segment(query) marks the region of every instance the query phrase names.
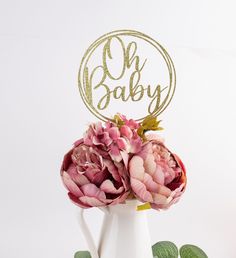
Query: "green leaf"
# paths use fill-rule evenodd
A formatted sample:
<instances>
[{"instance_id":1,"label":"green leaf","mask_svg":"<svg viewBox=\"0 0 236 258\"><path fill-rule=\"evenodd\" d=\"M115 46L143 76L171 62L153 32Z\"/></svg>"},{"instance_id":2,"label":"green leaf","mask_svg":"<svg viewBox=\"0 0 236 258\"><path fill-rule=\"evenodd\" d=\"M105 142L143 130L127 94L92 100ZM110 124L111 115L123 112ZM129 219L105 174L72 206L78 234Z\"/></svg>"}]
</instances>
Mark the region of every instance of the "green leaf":
<instances>
[{"instance_id":1,"label":"green leaf","mask_svg":"<svg viewBox=\"0 0 236 258\"><path fill-rule=\"evenodd\" d=\"M190 245L189 244L182 246L180 249L180 257L183 258L208 258L208 257L203 250L198 247L194 245Z\"/></svg>"},{"instance_id":2,"label":"green leaf","mask_svg":"<svg viewBox=\"0 0 236 258\"><path fill-rule=\"evenodd\" d=\"M75 253L74 258L91 258L91 256L89 252L87 251L79 251Z\"/></svg>"},{"instance_id":3,"label":"green leaf","mask_svg":"<svg viewBox=\"0 0 236 258\"><path fill-rule=\"evenodd\" d=\"M154 245L152 247L154 258L178 258L178 249L175 244L169 241L160 241L162 242L158 242Z\"/></svg>"}]
</instances>

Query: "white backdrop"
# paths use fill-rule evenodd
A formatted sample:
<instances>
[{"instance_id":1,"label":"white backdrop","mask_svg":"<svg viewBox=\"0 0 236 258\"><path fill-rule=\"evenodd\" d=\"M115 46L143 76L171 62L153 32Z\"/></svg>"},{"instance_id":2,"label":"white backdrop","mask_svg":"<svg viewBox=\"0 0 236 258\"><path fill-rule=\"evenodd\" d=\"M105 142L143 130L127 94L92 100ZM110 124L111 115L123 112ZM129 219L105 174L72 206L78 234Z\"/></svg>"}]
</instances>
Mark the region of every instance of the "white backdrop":
<instances>
[{"instance_id":1,"label":"white backdrop","mask_svg":"<svg viewBox=\"0 0 236 258\"><path fill-rule=\"evenodd\" d=\"M62 158L73 142L81 136L88 123L95 120L82 103L77 87L77 73L82 56L86 48L97 38L107 32L118 29L129 28L142 31L161 42L168 50L174 61L177 72L177 89L173 102L161 117L165 130L162 134L166 139L167 144L180 155L185 162L188 174L188 188L182 200L167 212L148 211L150 230L153 242L161 240L171 240L179 244L192 243L201 246L208 254L210 258L236 258L235 244L236 224L236 192L235 188L236 172L236 164L235 160L236 144L235 134L236 130L235 116L236 102L235 79L236 61L235 8L234 1L186 0L150 1L126 0L113 1L105 0L95 1L15 0L0 0L0 119L1 123L0 146L1 173L0 188L0 258L51 258L72 258L75 250L86 249L86 245L74 215L75 208L67 199L65 190L60 182L59 171ZM95 209L90 209L87 214L91 222L91 228L97 239L102 214Z\"/></svg>"}]
</instances>

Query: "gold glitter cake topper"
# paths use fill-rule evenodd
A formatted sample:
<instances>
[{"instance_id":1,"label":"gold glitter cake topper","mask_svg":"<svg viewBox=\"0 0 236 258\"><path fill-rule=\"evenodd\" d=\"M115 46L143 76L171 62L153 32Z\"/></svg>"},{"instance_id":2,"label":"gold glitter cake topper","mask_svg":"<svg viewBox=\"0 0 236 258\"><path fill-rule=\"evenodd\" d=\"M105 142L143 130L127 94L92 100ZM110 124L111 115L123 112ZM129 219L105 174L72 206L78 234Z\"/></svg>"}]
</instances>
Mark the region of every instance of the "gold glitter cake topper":
<instances>
[{"instance_id":1,"label":"gold glitter cake topper","mask_svg":"<svg viewBox=\"0 0 236 258\"><path fill-rule=\"evenodd\" d=\"M104 35L95 41L87 50L81 61L78 77L79 88L82 99L89 110L98 118L104 121L112 120L115 113L123 113L132 118L138 121L142 121L147 115L157 116L163 112L169 104L174 94L176 82L176 77L174 65L168 53L158 42L146 35L140 32L132 30L117 30Z\"/></svg>"}]
</instances>

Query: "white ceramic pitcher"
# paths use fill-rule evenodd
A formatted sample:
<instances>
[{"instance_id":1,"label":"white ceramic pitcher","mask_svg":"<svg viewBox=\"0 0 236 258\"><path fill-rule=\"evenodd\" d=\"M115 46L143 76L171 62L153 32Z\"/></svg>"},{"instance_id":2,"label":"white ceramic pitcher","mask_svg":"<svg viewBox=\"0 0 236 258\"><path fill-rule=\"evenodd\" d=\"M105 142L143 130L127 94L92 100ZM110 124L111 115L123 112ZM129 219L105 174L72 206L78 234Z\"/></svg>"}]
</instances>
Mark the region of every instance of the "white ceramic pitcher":
<instances>
[{"instance_id":1,"label":"white ceramic pitcher","mask_svg":"<svg viewBox=\"0 0 236 258\"><path fill-rule=\"evenodd\" d=\"M99 242L98 248L97 249L92 236L84 219L84 211L85 210L81 209L79 215L79 222L83 233L86 239L92 258L153 258L150 238L146 214L146 211L137 211L136 208L140 203L136 200L128 200L125 204L121 204L104 208L101 209L104 211L104 219Z\"/></svg>"}]
</instances>

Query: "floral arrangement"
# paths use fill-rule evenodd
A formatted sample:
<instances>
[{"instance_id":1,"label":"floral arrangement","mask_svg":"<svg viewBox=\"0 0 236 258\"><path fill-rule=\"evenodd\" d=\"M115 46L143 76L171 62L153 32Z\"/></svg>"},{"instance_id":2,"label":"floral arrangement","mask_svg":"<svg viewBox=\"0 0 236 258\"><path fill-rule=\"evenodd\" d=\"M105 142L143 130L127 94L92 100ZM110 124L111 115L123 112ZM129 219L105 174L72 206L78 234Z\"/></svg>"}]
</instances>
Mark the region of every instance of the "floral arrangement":
<instances>
[{"instance_id":1,"label":"floral arrangement","mask_svg":"<svg viewBox=\"0 0 236 258\"><path fill-rule=\"evenodd\" d=\"M126 199L137 199L144 204L137 208L140 210L150 208L158 210L168 208L179 200L186 187L186 173L184 165L178 156L170 151L159 136L149 131L162 130L156 117L148 116L140 123L132 119L128 119L123 115L117 114L112 121L109 121L104 124L100 122L90 124L82 138L75 142L73 148L65 155L61 169L61 175L63 183L69 192L68 194L73 203L83 208L100 207L125 203Z\"/></svg>"}]
</instances>

